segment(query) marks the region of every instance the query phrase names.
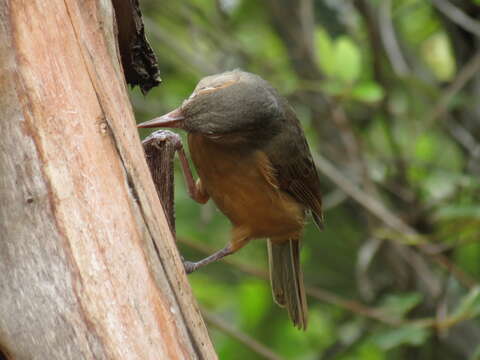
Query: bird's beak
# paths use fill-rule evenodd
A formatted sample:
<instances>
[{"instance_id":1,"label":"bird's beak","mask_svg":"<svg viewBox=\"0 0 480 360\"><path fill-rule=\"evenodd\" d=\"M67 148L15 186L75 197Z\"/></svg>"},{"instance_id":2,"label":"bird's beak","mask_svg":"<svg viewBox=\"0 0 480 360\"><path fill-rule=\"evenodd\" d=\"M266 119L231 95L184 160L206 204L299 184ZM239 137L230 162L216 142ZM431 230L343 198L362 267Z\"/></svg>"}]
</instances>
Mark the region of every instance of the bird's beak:
<instances>
[{"instance_id":1,"label":"bird's beak","mask_svg":"<svg viewBox=\"0 0 480 360\"><path fill-rule=\"evenodd\" d=\"M136 126L139 128L154 128L158 127L175 128L183 128L183 122L185 118L180 107L160 117L141 123Z\"/></svg>"}]
</instances>

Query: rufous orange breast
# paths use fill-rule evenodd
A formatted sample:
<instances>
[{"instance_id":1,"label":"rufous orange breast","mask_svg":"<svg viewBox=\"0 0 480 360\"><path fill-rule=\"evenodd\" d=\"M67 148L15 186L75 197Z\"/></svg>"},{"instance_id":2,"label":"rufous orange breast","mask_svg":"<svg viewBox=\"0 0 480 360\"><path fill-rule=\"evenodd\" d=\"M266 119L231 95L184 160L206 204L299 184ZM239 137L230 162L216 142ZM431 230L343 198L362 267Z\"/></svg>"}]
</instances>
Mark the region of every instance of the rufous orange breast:
<instances>
[{"instance_id":1,"label":"rufous orange breast","mask_svg":"<svg viewBox=\"0 0 480 360\"><path fill-rule=\"evenodd\" d=\"M288 194L280 190L276 183L274 171L265 153L259 150L246 153L240 153L199 134L189 134L188 139L191 156L203 185L218 207L230 220L234 226L244 228L250 238L277 237L298 237L304 225L305 211L303 206L296 201Z\"/></svg>"}]
</instances>

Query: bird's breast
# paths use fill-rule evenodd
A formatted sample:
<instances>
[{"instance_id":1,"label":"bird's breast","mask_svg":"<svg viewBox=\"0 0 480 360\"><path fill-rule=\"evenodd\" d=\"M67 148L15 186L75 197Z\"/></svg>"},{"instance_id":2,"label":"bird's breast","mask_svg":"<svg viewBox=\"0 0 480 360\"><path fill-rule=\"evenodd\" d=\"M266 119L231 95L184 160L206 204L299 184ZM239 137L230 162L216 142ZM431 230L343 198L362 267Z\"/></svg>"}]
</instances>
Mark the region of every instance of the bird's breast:
<instances>
[{"instance_id":1,"label":"bird's breast","mask_svg":"<svg viewBox=\"0 0 480 360\"><path fill-rule=\"evenodd\" d=\"M265 153L258 150L249 152L241 151L236 151L216 143L201 135L195 134L190 134L188 139L192 159L204 187L218 207L230 220L236 226L241 226L247 229L251 237L264 237L285 236L300 232L304 223L304 208L289 195L278 188L274 171Z\"/></svg>"}]
</instances>

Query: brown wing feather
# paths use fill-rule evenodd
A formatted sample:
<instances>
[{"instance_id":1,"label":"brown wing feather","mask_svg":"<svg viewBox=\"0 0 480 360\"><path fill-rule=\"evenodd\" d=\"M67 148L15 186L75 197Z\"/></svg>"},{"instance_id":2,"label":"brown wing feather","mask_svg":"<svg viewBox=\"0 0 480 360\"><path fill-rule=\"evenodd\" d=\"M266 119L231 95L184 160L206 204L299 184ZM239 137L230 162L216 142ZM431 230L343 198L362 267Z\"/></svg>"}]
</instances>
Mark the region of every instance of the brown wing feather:
<instances>
[{"instance_id":1,"label":"brown wing feather","mask_svg":"<svg viewBox=\"0 0 480 360\"><path fill-rule=\"evenodd\" d=\"M323 220L322 205L320 189L320 183L317 171L313 162L311 154L302 129L298 120L292 109L285 103L285 111L281 126L282 130L269 144L265 151L271 162L274 168L280 189L288 193L310 210L315 222L321 230L323 227Z\"/></svg>"}]
</instances>

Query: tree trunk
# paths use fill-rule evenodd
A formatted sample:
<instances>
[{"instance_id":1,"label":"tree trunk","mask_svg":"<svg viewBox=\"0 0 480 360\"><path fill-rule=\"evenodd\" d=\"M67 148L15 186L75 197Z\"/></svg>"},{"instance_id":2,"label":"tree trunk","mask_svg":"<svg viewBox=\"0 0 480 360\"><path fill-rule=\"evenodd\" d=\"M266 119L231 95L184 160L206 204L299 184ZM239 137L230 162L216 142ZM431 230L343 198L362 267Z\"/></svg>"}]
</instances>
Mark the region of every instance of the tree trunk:
<instances>
[{"instance_id":1,"label":"tree trunk","mask_svg":"<svg viewBox=\"0 0 480 360\"><path fill-rule=\"evenodd\" d=\"M0 173L0 345L15 359L169 359L216 358L204 324L192 294L145 161L127 92L118 50L115 17L110 0L0 0Z\"/></svg>"}]
</instances>

